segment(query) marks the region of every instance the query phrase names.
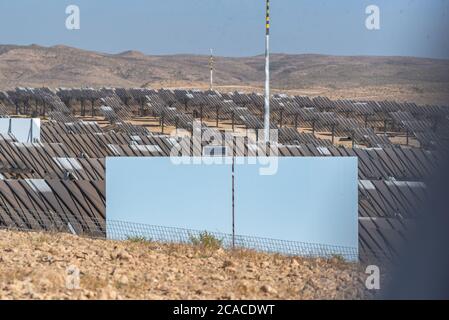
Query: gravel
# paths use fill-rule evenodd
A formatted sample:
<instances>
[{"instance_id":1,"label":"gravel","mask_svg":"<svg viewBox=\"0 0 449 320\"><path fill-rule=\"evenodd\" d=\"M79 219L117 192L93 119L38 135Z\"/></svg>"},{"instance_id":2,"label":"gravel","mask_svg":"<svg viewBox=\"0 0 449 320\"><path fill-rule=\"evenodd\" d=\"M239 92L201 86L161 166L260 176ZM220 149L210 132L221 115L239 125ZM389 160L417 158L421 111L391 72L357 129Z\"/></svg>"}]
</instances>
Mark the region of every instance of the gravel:
<instances>
[{"instance_id":1,"label":"gravel","mask_svg":"<svg viewBox=\"0 0 449 320\"><path fill-rule=\"evenodd\" d=\"M339 259L307 259L247 251L207 250L197 246L134 241L114 241L85 238L64 234L8 231L0 230L0 299L362 299L367 297L364 288L365 275L358 265L343 262Z\"/></svg>"}]
</instances>

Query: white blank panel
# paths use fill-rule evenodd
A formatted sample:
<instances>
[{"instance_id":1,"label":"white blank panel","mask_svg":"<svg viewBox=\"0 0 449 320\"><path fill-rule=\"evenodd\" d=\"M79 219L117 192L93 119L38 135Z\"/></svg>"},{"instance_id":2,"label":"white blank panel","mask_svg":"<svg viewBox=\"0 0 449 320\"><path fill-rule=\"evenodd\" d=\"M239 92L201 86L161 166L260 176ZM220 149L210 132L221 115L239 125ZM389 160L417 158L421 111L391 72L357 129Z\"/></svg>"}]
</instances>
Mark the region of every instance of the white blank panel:
<instances>
[{"instance_id":1,"label":"white blank panel","mask_svg":"<svg viewBox=\"0 0 449 320\"><path fill-rule=\"evenodd\" d=\"M252 165L236 166L236 205L238 233L276 239L352 247L358 247L358 210L357 159L346 157L342 158L330 157L280 157L276 174L264 176L259 175L259 167Z\"/></svg>"},{"instance_id":2,"label":"white blank panel","mask_svg":"<svg viewBox=\"0 0 449 320\"><path fill-rule=\"evenodd\" d=\"M107 178L106 179L107 219L155 225L204 230L209 230L217 232L230 232L231 190L231 182L229 174L229 167L223 166L173 165L168 157L154 157L148 158L141 157L137 158L107 158L106 165Z\"/></svg>"},{"instance_id":3,"label":"white blank panel","mask_svg":"<svg viewBox=\"0 0 449 320\"><path fill-rule=\"evenodd\" d=\"M279 157L277 165L277 172L273 175L260 175L260 165L247 163L244 158L237 158L235 163L246 162L235 166L235 219L236 233L242 235L354 248L358 248L358 210L357 159L348 157ZM112 221L118 220L153 225L228 233L232 232L231 219L231 164L211 165L202 164L192 165L173 165L170 158L147 157L149 158L106 158L106 180L107 220Z\"/></svg>"}]
</instances>

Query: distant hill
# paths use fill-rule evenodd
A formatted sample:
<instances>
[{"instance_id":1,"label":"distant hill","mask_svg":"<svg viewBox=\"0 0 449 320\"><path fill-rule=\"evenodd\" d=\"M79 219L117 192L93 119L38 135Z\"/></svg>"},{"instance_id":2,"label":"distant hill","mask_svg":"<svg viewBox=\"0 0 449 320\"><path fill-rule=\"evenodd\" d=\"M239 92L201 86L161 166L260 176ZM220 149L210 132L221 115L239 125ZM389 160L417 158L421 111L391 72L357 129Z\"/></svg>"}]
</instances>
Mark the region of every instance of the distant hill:
<instances>
[{"instance_id":1,"label":"distant hill","mask_svg":"<svg viewBox=\"0 0 449 320\"><path fill-rule=\"evenodd\" d=\"M65 46L44 47L36 45L24 46L0 45L0 89L22 86L76 87L85 86L99 87L103 86L138 87L145 86L158 87L190 87L207 88L209 74L208 65L209 56L189 55L150 56L137 51L128 51L117 54L108 54L78 49ZM356 98L408 100L422 103L449 104L449 60L441 60L406 57L350 57L315 55L299 55L273 54L271 62L272 82L273 88L294 93L312 95L326 95L332 98ZM264 75L264 56L238 58L216 57L216 84L226 91L236 89L244 91L262 90Z\"/></svg>"}]
</instances>

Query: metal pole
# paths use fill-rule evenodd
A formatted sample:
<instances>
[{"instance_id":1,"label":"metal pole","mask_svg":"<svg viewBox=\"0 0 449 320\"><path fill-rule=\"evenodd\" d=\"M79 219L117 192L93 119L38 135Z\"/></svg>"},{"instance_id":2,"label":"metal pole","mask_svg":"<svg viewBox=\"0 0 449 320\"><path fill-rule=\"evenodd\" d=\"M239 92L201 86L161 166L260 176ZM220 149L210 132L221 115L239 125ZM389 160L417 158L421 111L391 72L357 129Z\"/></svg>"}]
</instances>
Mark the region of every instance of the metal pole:
<instances>
[{"instance_id":1,"label":"metal pole","mask_svg":"<svg viewBox=\"0 0 449 320\"><path fill-rule=\"evenodd\" d=\"M279 127L282 128L283 122L283 109L281 109L280 112L280 118Z\"/></svg>"},{"instance_id":2,"label":"metal pole","mask_svg":"<svg viewBox=\"0 0 449 320\"><path fill-rule=\"evenodd\" d=\"M214 66L213 49L210 49L210 64L209 62L210 68L210 91L214 90L213 89L213 76Z\"/></svg>"},{"instance_id":3,"label":"metal pole","mask_svg":"<svg viewBox=\"0 0 449 320\"><path fill-rule=\"evenodd\" d=\"M335 136L335 126L332 126L332 144L334 144Z\"/></svg>"},{"instance_id":4,"label":"metal pole","mask_svg":"<svg viewBox=\"0 0 449 320\"><path fill-rule=\"evenodd\" d=\"M216 126L218 129L219 125L219 106L217 106L216 109Z\"/></svg>"},{"instance_id":5,"label":"metal pole","mask_svg":"<svg viewBox=\"0 0 449 320\"><path fill-rule=\"evenodd\" d=\"M266 27L265 50L265 77L266 75L265 84L265 103L264 126L264 140L265 144L269 142L270 124L270 69L269 48L269 44L270 22L270 4L269 0L266 0Z\"/></svg>"},{"instance_id":6,"label":"metal pole","mask_svg":"<svg viewBox=\"0 0 449 320\"><path fill-rule=\"evenodd\" d=\"M29 138L29 142L31 142L32 144L33 140L33 119L30 119L30 123Z\"/></svg>"},{"instance_id":7,"label":"metal pole","mask_svg":"<svg viewBox=\"0 0 449 320\"><path fill-rule=\"evenodd\" d=\"M164 114L163 112L160 120L161 122L161 129L163 135L164 133Z\"/></svg>"},{"instance_id":8,"label":"metal pole","mask_svg":"<svg viewBox=\"0 0 449 320\"><path fill-rule=\"evenodd\" d=\"M233 149L232 158L232 248L235 249L235 162L234 164L235 160L234 150Z\"/></svg>"}]
</instances>

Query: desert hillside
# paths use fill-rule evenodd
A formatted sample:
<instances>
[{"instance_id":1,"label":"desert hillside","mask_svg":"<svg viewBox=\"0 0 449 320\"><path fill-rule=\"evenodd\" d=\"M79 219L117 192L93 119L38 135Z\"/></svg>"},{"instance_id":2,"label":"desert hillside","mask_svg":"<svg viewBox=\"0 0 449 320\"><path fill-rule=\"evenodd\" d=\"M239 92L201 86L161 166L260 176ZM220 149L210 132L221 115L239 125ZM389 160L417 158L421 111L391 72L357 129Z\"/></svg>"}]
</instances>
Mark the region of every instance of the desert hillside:
<instances>
[{"instance_id":1,"label":"desert hillside","mask_svg":"<svg viewBox=\"0 0 449 320\"><path fill-rule=\"evenodd\" d=\"M330 260L318 259L304 259L242 251L233 252L190 245L165 245L134 239L122 242L89 239L64 234L30 233L0 230L0 299L315 299L351 299L364 297L364 275L356 265L346 263L336 258ZM79 288L72 288L76 281L68 281L67 275L73 278L74 270L79 270Z\"/></svg>"},{"instance_id":2,"label":"desert hillside","mask_svg":"<svg viewBox=\"0 0 449 320\"><path fill-rule=\"evenodd\" d=\"M26 46L0 45L0 90L20 86L78 87L85 86L99 87L103 86L126 87L137 87L146 86L155 87L207 88L209 75L208 64L209 57L192 55L151 56L135 51L128 51L117 54L108 54L78 49L64 46L44 47L35 45ZM315 96L324 95L334 98L340 98L408 100L424 104L449 104L449 60L440 60L405 57L342 57L318 55L299 55L273 54L271 67L273 88L282 91ZM264 71L264 56L238 58L216 57L216 79L217 89L227 91L231 90L254 91L262 90Z\"/></svg>"}]
</instances>

